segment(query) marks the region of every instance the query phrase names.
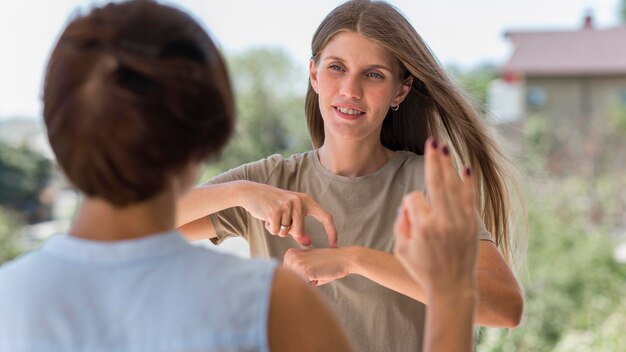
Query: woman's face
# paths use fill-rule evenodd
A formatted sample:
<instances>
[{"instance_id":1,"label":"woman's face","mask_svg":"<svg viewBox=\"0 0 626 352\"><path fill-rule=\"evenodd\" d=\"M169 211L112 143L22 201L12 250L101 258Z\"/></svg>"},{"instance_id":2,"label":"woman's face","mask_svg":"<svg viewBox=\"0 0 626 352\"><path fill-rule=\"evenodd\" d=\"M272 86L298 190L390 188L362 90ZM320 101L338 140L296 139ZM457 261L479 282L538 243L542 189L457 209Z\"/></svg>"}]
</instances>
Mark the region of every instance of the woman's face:
<instances>
[{"instance_id":1,"label":"woman's face","mask_svg":"<svg viewBox=\"0 0 626 352\"><path fill-rule=\"evenodd\" d=\"M325 138L333 138L380 142L380 133L383 121L390 107L400 104L410 90L411 79L404 84L400 79L400 64L389 51L376 42L356 32L340 32L333 37L321 52L317 63L311 61L310 68L311 85L318 95L320 108L324 122Z\"/></svg>"}]
</instances>

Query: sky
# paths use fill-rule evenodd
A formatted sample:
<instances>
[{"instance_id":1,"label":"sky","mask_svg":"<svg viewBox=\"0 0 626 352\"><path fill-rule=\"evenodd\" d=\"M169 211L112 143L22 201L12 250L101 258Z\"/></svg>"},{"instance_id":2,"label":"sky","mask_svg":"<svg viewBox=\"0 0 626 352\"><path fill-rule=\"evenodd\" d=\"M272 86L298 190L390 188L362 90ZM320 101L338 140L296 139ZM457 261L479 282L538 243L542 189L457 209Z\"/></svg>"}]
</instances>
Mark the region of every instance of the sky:
<instances>
[{"instance_id":1,"label":"sky","mask_svg":"<svg viewBox=\"0 0 626 352\"><path fill-rule=\"evenodd\" d=\"M618 25L619 0L420 0L389 0L403 12L442 63L468 69L484 63L503 64L511 53L511 45L503 35L510 30L573 30L579 28L587 11L592 11L595 28L605 28ZM0 0L0 119L12 117L25 117L38 118L41 113L41 84L48 55L66 21L79 9L86 9L103 1L65 0ZM311 37L320 22L341 0L171 0L166 2L188 11L208 30L225 53L237 53L251 47L268 46L284 48L303 69L303 85L305 85Z\"/></svg>"}]
</instances>

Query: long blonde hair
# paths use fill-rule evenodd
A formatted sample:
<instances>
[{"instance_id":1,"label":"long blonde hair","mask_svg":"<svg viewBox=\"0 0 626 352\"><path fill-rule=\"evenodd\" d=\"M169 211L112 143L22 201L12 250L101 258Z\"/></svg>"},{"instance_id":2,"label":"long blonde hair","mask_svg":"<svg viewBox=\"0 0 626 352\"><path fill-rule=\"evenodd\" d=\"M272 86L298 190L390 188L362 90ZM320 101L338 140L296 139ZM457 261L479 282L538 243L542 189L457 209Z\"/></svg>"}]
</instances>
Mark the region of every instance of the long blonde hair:
<instances>
[{"instance_id":1,"label":"long blonde hair","mask_svg":"<svg viewBox=\"0 0 626 352\"><path fill-rule=\"evenodd\" d=\"M392 150L409 150L421 155L426 139L430 136L449 142L463 165L471 165L476 185L480 191L479 206L482 219L509 264L513 264L514 244L512 236L512 196L521 196L510 163L502 152L477 109L469 98L453 83L417 32L397 8L383 1L353 0L341 4L326 16L313 36L312 45L312 60L317 61L321 52L334 35L343 31L357 32L379 43L393 54L403 66L401 79L411 74L414 78L410 92L397 111L389 111L383 123L381 134L381 144ZM310 136L314 147L320 147L324 142L324 127L317 96L309 81L305 109Z\"/></svg>"}]
</instances>

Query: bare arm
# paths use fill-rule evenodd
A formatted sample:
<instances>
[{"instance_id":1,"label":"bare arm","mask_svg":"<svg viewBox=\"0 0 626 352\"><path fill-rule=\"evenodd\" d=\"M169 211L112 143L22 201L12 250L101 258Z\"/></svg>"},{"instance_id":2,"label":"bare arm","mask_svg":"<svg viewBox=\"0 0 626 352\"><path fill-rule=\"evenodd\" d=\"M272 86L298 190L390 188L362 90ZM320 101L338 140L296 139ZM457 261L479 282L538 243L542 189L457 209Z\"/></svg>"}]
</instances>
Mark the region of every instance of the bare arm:
<instances>
[{"instance_id":1,"label":"bare arm","mask_svg":"<svg viewBox=\"0 0 626 352\"><path fill-rule=\"evenodd\" d=\"M446 292L438 292L432 295L428 308L426 316L425 335L423 350L429 352L472 351L473 339L473 334L471 329L474 313L476 297L472 288L464 289L460 288Z\"/></svg>"},{"instance_id":2,"label":"bare arm","mask_svg":"<svg viewBox=\"0 0 626 352\"><path fill-rule=\"evenodd\" d=\"M270 349L275 352L307 351L335 351L342 352L351 350L343 330L327 306L313 289L306 284L302 279L285 269L279 268L276 273L271 296L268 329Z\"/></svg>"},{"instance_id":3,"label":"bare arm","mask_svg":"<svg viewBox=\"0 0 626 352\"><path fill-rule=\"evenodd\" d=\"M284 258L284 264L311 282L321 285L343 277L349 274L355 274L363 276L381 285L429 305L430 303L421 285L412 278L394 255L365 247L353 246L331 249L315 249L311 250L289 249ZM521 291L513 274L493 243L489 241L479 241L476 273L479 296L475 321L477 325L507 328L518 326L523 310L523 300Z\"/></svg>"},{"instance_id":4,"label":"bare arm","mask_svg":"<svg viewBox=\"0 0 626 352\"><path fill-rule=\"evenodd\" d=\"M189 240L195 240L212 239L216 237L215 230L208 216L209 215L231 207L238 206L240 201L235 197L245 181L234 181L219 184L202 186L195 187L190 191L178 202L176 212L176 225L181 233Z\"/></svg>"},{"instance_id":5,"label":"bare arm","mask_svg":"<svg viewBox=\"0 0 626 352\"><path fill-rule=\"evenodd\" d=\"M523 298L517 281L493 243L489 241L480 241L478 252L476 276L479 295L475 320L476 325L509 328L517 326L520 321L523 310ZM349 272L361 275L388 288L406 295L429 305L424 290L406 271L397 259L390 254L363 247L350 247L350 265Z\"/></svg>"},{"instance_id":6,"label":"bare arm","mask_svg":"<svg viewBox=\"0 0 626 352\"><path fill-rule=\"evenodd\" d=\"M210 219L206 215L205 217L198 219L178 227L178 229L188 240L192 241L208 239L215 239L217 235Z\"/></svg>"},{"instance_id":7,"label":"bare arm","mask_svg":"<svg viewBox=\"0 0 626 352\"><path fill-rule=\"evenodd\" d=\"M216 213L222 210L240 205L237 196L239 189L245 181L233 181L219 184L195 187L179 200L176 211L176 226L180 227L196 221L205 217L210 214Z\"/></svg>"},{"instance_id":8,"label":"bare arm","mask_svg":"<svg viewBox=\"0 0 626 352\"><path fill-rule=\"evenodd\" d=\"M307 246L311 241L304 227L304 220L305 216L311 216L323 224L328 238L330 247L336 247L337 236L332 216L327 212L307 194L284 190L264 184L241 180L218 184L195 187L177 203L176 225L183 234L189 239L195 240L215 237L215 229L207 216L225 209L238 206L242 207L254 217L265 222L265 227L269 233L282 237L286 237L290 235L301 244Z\"/></svg>"}]
</instances>

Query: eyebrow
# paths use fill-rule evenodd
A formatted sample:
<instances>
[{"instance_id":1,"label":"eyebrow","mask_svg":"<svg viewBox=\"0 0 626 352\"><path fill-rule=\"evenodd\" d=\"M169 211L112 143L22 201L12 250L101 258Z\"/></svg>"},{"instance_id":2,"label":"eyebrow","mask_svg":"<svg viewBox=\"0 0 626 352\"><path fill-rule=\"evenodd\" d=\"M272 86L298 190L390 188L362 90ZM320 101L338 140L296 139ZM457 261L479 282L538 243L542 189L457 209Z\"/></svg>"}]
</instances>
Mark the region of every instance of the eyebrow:
<instances>
[{"instance_id":1,"label":"eyebrow","mask_svg":"<svg viewBox=\"0 0 626 352\"><path fill-rule=\"evenodd\" d=\"M366 69L379 69L386 70L390 72L392 72L391 68L381 64L374 64L366 67ZM335 60L339 61L344 62L344 59L340 58L342 57L332 56L328 56L322 58L323 61L328 60Z\"/></svg>"}]
</instances>

